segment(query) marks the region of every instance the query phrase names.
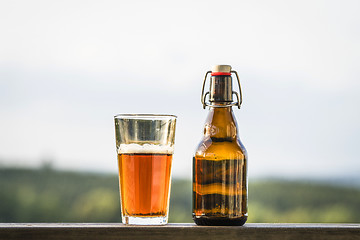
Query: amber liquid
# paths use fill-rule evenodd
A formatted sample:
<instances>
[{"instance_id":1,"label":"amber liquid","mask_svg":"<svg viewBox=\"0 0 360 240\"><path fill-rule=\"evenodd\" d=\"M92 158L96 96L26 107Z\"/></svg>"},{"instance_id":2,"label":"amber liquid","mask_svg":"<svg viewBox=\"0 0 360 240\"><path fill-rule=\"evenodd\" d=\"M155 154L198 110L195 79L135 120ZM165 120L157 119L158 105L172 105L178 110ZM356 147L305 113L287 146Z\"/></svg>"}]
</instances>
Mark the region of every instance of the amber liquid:
<instances>
[{"instance_id":1,"label":"amber liquid","mask_svg":"<svg viewBox=\"0 0 360 240\"><path fill-rule=\"evenodd\" d=\"M148 217L167 216L169 199L172 154L140 153L128 153L126 154L118 154L119 174L119 179L120 185L122 213L126 216L143 217Z\"/></svg>"},{"instance_id":2,"label":"amber liquid","mask_svg":"<svg viewBox=\"0 0 360 240\"><path fill-rule=\"evenodd\" d=\"M193 190L194 221L199 225L243 225L247 219L247 205L246 172L244 163L245 161L237 159L209 160L194 157L194 169Z\"/></svg>"}]
</instances>

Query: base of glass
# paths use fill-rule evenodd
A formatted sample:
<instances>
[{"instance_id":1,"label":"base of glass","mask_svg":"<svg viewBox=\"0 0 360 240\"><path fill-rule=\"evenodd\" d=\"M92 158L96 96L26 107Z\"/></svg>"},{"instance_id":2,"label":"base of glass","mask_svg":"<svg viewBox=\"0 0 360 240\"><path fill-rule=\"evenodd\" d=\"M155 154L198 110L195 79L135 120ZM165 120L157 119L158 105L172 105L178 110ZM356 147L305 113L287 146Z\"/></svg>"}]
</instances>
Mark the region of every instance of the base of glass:
<instances>
[{"instance_id":1,"label":"base of glass","mask_svg":"<svg viewBox=\"0 0 360 240\"><path fill-rule=\"evenodd\" d=\"M167 216L155 217L138 217L126 216L122 216L122 222L123 224L132 225L163 225L167 224L168 220L168 218Z\"/></svg>"}]
</instances>

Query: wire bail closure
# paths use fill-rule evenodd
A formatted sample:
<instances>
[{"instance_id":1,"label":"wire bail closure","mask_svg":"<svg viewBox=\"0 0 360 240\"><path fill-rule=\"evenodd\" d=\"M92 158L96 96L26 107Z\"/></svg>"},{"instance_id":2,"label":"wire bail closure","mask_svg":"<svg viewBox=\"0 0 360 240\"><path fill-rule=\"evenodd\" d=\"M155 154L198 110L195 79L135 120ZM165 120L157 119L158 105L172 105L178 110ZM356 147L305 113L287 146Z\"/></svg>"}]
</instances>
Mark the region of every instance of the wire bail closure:
<instances>
[{"instance_id":1,"label":"wire bail closure","mask_svg":"<svg viewBox=\"0 0 360 240\"><path fill-rule=\"evenodd\" d=\"M212 73L212 71L210 71L206 72L205 77L203 83L201 97L201 102L203 106L203 110L204 108L205 110L206 106L213 107L222 107L237 106L239 110L240 109L242 102L242 94L239 76L235 70L231 70L230 73L235 75L237 79L239 89L239 93L235 91L232 91L232 95L236 95L237 101L238 102L234 102L226 104L219 105L215 105L210 102L206 102L206 96L210 94L210 93L208 90L204 95L205 85L208 74Z\"/></svg>"}]
</instances>

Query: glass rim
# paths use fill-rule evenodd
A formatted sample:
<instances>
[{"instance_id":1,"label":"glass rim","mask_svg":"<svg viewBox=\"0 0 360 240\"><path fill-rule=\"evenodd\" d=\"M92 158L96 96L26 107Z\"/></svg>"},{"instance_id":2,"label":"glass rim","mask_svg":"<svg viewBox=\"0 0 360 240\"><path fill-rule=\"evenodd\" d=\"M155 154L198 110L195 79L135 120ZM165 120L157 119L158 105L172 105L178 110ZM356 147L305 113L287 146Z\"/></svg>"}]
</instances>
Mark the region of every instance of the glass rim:
<instances>
[{"instance_id":1,"label":"glass rim","mask_svg":"<svg viewBox=\"0 0 360 240\"><path fill-rule=\"evenodd\" d=\"M118 114L114 116L114 119L148 119L161 118L159 119L165 118L176 119L177 117L176 115L168 114Z\"/></svg>"}]
</instances>

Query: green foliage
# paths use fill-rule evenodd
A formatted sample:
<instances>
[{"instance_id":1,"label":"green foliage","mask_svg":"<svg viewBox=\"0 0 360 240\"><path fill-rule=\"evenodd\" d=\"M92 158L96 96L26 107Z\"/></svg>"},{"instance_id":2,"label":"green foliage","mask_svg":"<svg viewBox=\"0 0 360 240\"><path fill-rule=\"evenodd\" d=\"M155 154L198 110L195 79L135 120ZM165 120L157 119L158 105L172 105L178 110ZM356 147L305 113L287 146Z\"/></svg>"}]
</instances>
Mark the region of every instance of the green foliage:
<instances>
[{"instance_id":1,"label":"green foliage","mask_svg":"<svg viewBox=\"0 0 360 240\"><path fill-rule=\"evenodd\" d=\"M112 175L105 175L88 173L62 172L49 169L34 170L22 169L0 169L0 222L102 222L120 222L120 215L119 198L117 177Z\"/></svg>"},{"instance_id":2,"label":"green foliage","mask_svg":"<svg viewBox=\"0 0 360 240\"><path fill-rule=\"evenodd\" d=\"M272 180L270 181L257 181L250 184L249 193L249 222L295 222L293 223L304 222L334 223L341 222L345 223L356 222L360 222L360 189L328 185L317 183Z\"/></svg>"},{"instance_id":3,"label":"green foliage","mask_svg":"<svg viewBox=\"0 0 360 240\"><path fill-rule=\"evenodd\" d=\"M0 222L121 222L118 183L118 176L99 174L54 171L50 167L37 170L21 169L0 169ZM273 180L262 180L260 181L250 181L249 188L249 222L360 222L360 189L335 186L322 184ZM190 181L174 179L172 183L170 206L169 222L192 222L191 214L192 185Z\"/></svg>"},{"instance_id":4,"label":"green foliage","mask_svg":"<svg viewBox=\"0 0 360 240\"><path fill-rule=\"evenodd\" d=\"M192 195L192 184L190 181L182 180L174 180L172 181L171 192L170 205L169 218L169 222L175 223L188 222L193 222L192 219L192 207L191 203Z\"/></svg>"}]
</instances>

